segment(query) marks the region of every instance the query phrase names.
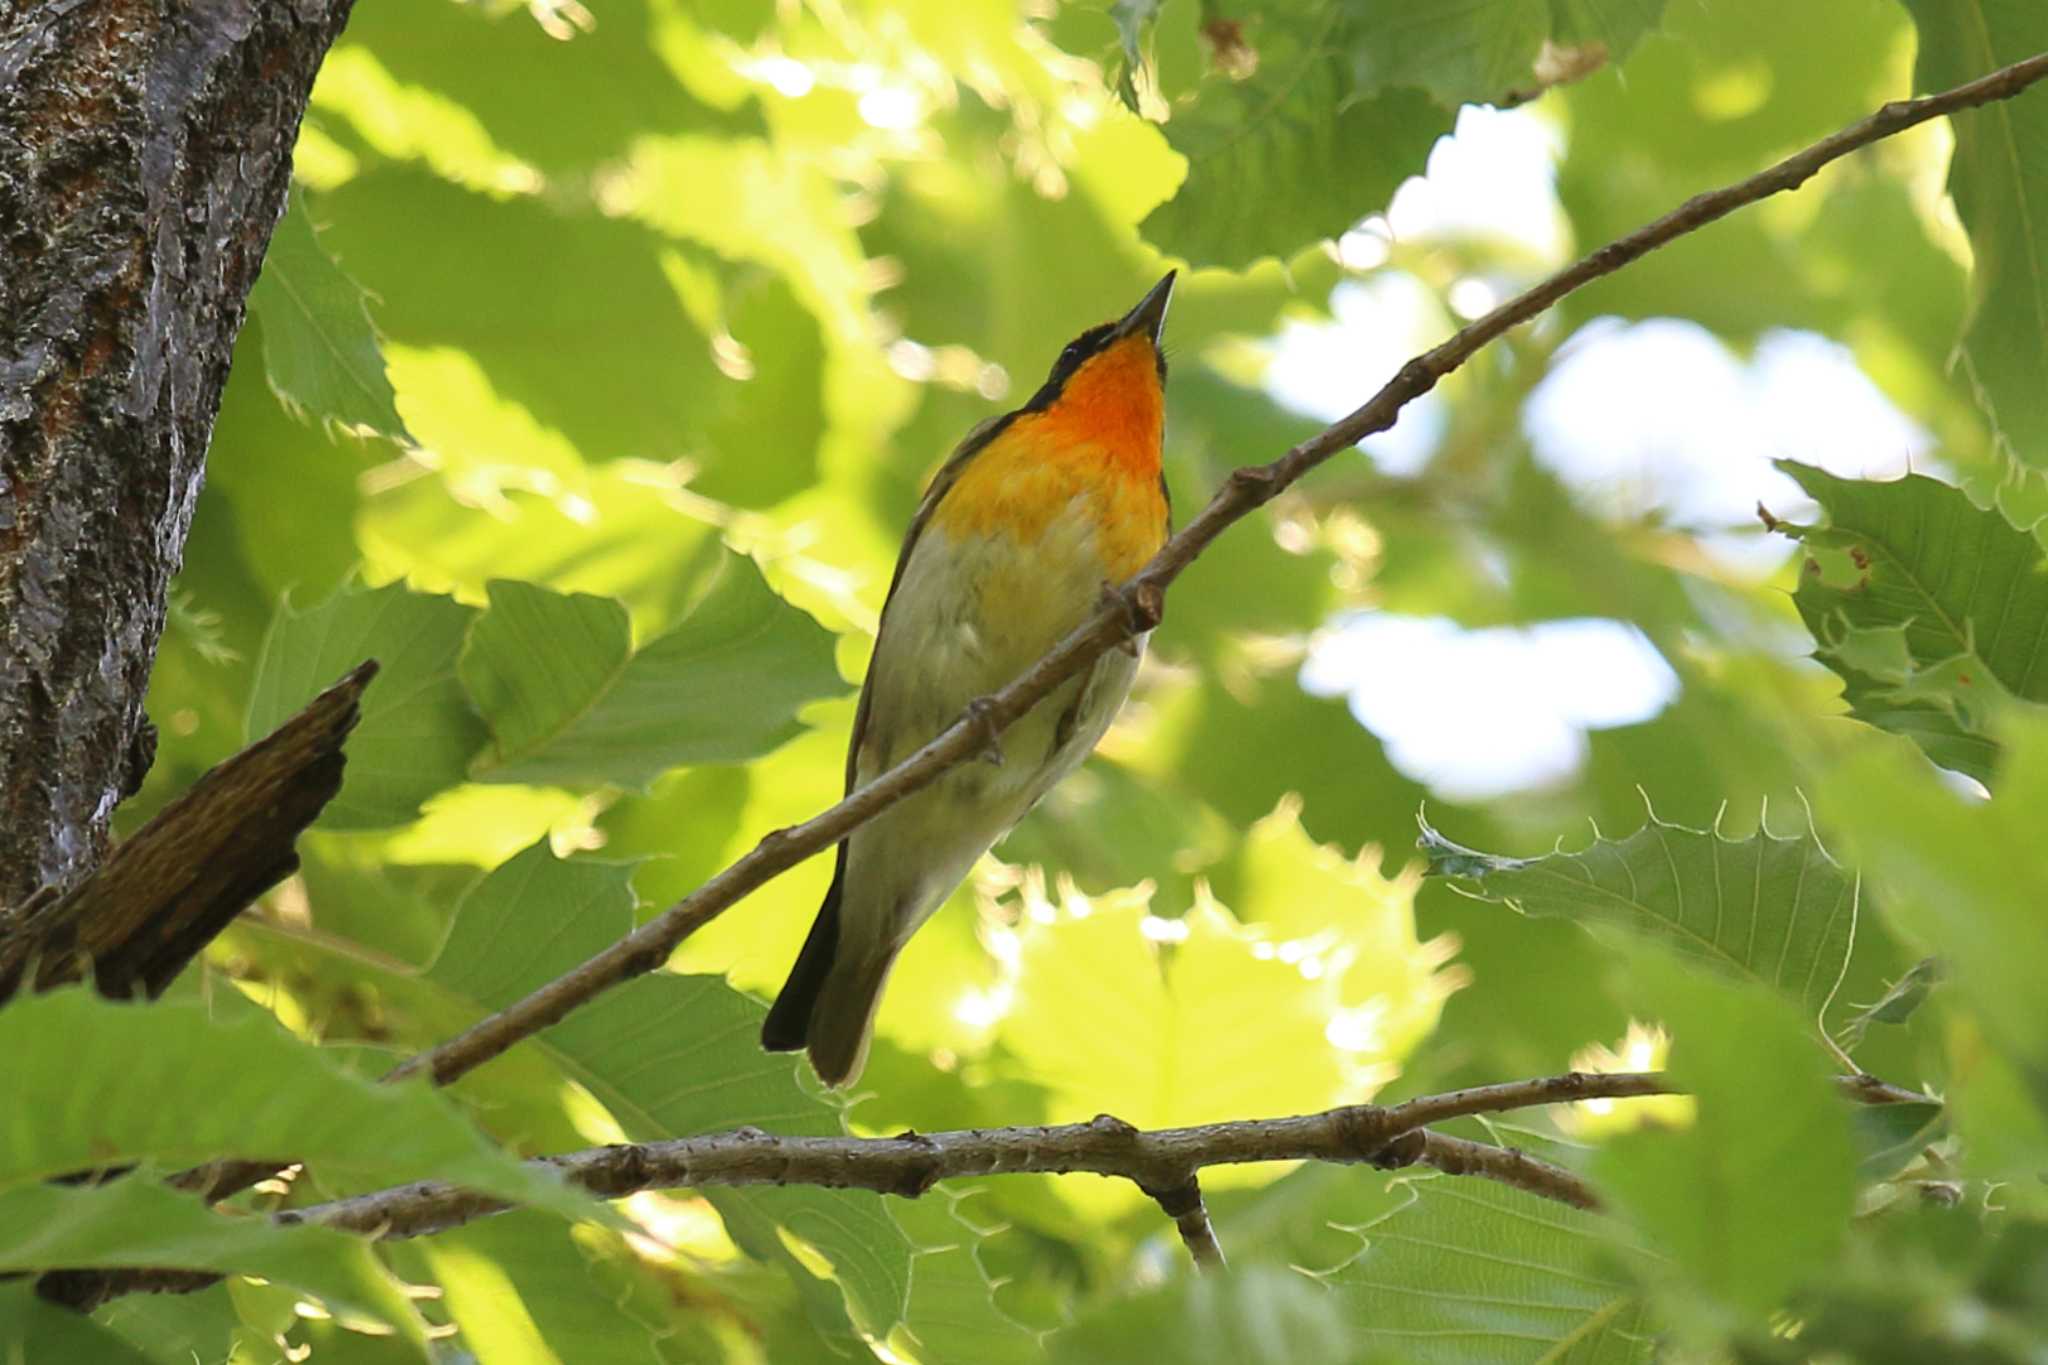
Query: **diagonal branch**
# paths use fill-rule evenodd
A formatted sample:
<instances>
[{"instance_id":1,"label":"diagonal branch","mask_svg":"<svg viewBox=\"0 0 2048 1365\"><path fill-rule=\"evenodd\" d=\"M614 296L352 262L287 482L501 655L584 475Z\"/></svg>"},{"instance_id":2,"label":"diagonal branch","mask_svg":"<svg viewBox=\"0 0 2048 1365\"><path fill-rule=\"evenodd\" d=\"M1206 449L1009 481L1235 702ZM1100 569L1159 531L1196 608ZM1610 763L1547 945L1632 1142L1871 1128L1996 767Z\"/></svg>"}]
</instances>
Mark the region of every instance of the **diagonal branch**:
<instances>
[{"instance_id":1,"label":"diagonal branch","mask_svg":"<svg viewBox=\"0 0 2048 1365\"><path fill-rule=\"evenodd\" d=\"M1110 647L1158 623L1166 589L1192 561L1227 529L1332 456L1393 425L1400 411L1493 340L1544 312L1570 292L1742 207L1801 185L1830 161L1935 117L2014 96L2048 75L2048 52L1935 96L1893 103L1746 180L1690 199L1667 215L1594 251L1409 362L1364 405L1270 463L1235 469L1204 509L1096 614L1004 689L978 702L921 750L815 818L768 834L749 852L657 917L579 966L455 1037L399 1065L387 1080L425 1073L445 1085L557 1021L607 989L662 966L679 943L769 879L837 843L875 815L986 748L1001 731Z\"/></svg>"}]
</instances>

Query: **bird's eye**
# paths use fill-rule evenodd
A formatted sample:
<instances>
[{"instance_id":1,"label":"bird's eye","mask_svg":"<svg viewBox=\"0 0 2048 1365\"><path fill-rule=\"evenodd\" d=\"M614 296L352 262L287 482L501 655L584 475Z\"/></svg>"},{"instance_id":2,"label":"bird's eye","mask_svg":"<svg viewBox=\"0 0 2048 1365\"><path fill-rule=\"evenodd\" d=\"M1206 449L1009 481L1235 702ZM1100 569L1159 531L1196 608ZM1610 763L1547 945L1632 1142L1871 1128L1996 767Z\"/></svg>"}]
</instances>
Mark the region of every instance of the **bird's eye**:
<instances>
[{"instance_id":1,"label":"bird's eye","mask_svg":"<svg viewBox=\"0 0 2048 1365\"><path fill-rule=\"evenodd\" d=\"M1076 362L1082 357L1083 348L1078 340L1067 345L1063 350L1060 356L1060 363L1065 364L1071 364Z\"/></svg>"}]
</instances>

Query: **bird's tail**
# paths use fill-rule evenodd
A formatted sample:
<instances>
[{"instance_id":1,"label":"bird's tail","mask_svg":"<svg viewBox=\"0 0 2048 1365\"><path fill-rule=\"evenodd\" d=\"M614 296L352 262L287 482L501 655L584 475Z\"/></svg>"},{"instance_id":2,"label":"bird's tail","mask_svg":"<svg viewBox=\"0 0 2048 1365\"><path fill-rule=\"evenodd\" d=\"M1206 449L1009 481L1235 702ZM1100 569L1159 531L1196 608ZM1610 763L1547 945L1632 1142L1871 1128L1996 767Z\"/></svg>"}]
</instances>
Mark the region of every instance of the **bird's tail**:
<instances>
[{"instance_id":1,"label":"bird's tail","mask_svg":"<svg viewBox=\"0 0 2048 1365\"><path fill-rule=\"evenodd\" d=\"M808 1028L808 1054L814 1070L826 1085L837 1089L857 1079L867 1058L877 1006L896 956L896 946L888 943L871 953L843 952L833 964L814 1003Z\"/></svg>"},{"instance_id":2,"label":"bird's tail","mask_svg":"<svg viewBox=\"0 0 2048 1365\"><path fill-rule=\"evenodd\" d=\"M793 1051L805 1047L812 1015L833 965L839 946L839 909L844 881L844 845L834 878L787 979L764 1021L760 1040L765 1051Z\"/></svg>"}]
</instances>

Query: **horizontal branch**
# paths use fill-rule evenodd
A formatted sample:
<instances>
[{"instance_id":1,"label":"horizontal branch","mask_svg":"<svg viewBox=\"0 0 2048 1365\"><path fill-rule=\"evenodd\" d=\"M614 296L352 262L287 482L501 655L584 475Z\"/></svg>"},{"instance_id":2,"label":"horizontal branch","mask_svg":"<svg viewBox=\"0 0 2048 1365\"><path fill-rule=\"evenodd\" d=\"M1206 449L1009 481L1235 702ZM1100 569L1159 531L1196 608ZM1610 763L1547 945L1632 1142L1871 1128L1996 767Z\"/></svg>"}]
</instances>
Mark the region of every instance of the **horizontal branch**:
<instances>
[{"instance_id":1,"label":"horizontal branch","mask_svg":"<svg viewBox=\"0 0 2048 1365\"><path fill-rule=\"evenodd\" d=\"M536 1159L534 1163L602 1198L619 1198L647 1189L752 1185L800 1185L921 1196L942 1179L1011 1174L1089 1174L1129 1180L1161 1204L1191 1241L1215 1240L1200 1202L1198 1174L1209 1167L1274 1161L1317 1161L1393 1168L1421 1164L1452 1174L1488 1177L1583 1209L1597 1206L1592 1190L1570 1172L1517 1151L1444 1135L1424 1126L1452 1119L1589 1099L1618 1099L1681 1093L1664 1073L1569 1073L1425 1096L1392 1106L1345 1106L1305 1115L1143 1131L1108 1114L1076 1124L967 1130L873 1138L774 1136L753 1128L676 1140L601 1147ZM391 1239L434 1234L509 1208L505 1202L442 1182L425 1181L279 1214L283 1221L314 1223ZM1927 1097L1867 1077L1842 1077L1844 1097L1866 1105L1924 1101Z\"/></svg>"},{"instance_id":2,"label":"horizontal branch","mask_svg":"<svg viewBox=\"0 0 2048 1365\"><path fill-rule=\"evenodd\" d=\"M1833 160L1920 123L1963 109L2013 97L2048 74L2048 52L1937 95L1893 103L1742 182L1696 196L1663 217L1585 256L1406 364L1368 402L1271 463L1235 469L1205 507L1106 605L1004 689L975 703L933 741L842 801L802 824L772 832L745 855L652 920L582 964L439 1046L405 1061L387 1079L425 1073L444 1085L561 1019L608 988L662 966L679 943L763 883L847 837L860 826L958 764L986 751L1003 730L1108 649L1158 624L1167 587L1224 531L1332 456L1393 425L1404 405L1427 393L1486 344L1542 313L1575 290L1750 203L1798 187Z\"/></svg>"}]
</instances>

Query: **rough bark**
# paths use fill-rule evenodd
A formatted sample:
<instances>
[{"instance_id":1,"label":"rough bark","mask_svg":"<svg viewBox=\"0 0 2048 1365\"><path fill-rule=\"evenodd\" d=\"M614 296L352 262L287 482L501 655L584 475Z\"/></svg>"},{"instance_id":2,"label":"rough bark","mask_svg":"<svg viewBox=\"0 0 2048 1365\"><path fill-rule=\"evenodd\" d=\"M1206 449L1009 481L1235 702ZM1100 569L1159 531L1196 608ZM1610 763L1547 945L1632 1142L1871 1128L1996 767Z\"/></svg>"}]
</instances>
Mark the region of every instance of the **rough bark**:
<instances>
[{"instance_id":1,"label":"rough bark","mask_svg":"<svg viewBox=\"0 0 2048 1365\"><path fill-rule=\"evenodd\" d=\"M129 838L70 891L21 914L16 932L0 938L0 1003L26 979L37 991L89 977L102 992L120 999L139 990L154 998L194 956L255 898L298 867L296 839L340 788L344 767L343 743L360 718L361 696L378 669L373 660L356 668L267 737L214 768Z\"/></svg>"},{"instance_id":2,"label":"rough bark","mask_svg":"<svg viewBox=\"0 0 2048 1365\"><path fill-rule=\"evenodd\" d=\"M65 891L101 861L113 806L141 782L155 745L142 704L164 618L167 583L179 564L244 303L285 200L292 148L316 68L345 21L353 0L0 0L0 937L7 931L7 909Z\"/></svg>"}]
</instances>

